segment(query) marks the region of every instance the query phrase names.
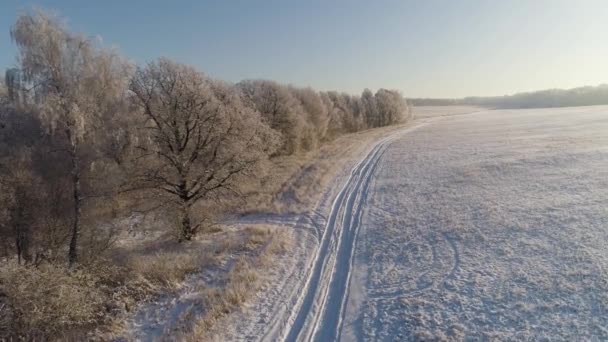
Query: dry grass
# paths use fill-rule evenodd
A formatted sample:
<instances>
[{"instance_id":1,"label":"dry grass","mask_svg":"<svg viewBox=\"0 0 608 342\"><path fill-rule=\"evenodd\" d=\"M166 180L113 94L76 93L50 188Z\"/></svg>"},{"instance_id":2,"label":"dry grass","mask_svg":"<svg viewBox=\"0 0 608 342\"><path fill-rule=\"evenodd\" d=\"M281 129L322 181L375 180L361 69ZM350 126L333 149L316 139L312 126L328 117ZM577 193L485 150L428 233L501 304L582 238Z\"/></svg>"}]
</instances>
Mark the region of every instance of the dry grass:
<instances>
[{"instance_id":1,"label":"dry grass","mask_svg":"<svg viewBox=\"0 0 608 342\"><path fill-rule=\"evenodd\" d=\"M287 230L283 229L279 229L274 231L272 237L268 242L264 250L258 257L257 261L258 265L265 268L269 267L272 263L277 261L273 257L285 253L287 253L291 244L291 241Z\"/></svg>"},{"instance_id":2,"label":"dry grass","mask_svg":"<svg viewBox=\"0 0 608 342\"><path fill-rule=\"evenodd\" d=\"M264 226L254 226L247 228L248 236L245 243L245 247L249 250L254 250L258 248L269 241L272 230L271 228Z\"/></svg>"},{"instance_id":3,"label":"dry grass","mask_svg":"<svg viewBox=\"0 0 608 342\"><path fill-rule=\"evenodd\" d=\"M129 261L128 266L129 269L156 285L166 288L177 288L187 275L197 272L203 267L212 261L212 257L208 253L194 252L187 253L185 252L159 252L153 255L140 255L132 257Z\"/></svg>"},{"instance_id":4,"label":"dry grass","mask_svg":"<svg viewBox=\"0 0 608 342\"><path fill-rule=\"evenodd\" d=\"M63 266L44 264L38 267L25 266L10 262L0 267L0 340L44 340L83 339L88 331L98 336L106 336L114 334L122 329L122 321L126 314L140 302L159 294L175 290L188 275L198 271L213 260L209 255L185 250L159 252L153 255L132 255L125 266L117 266L107 262L98 262L79 269L70 270Z\"/></svg>"},{"instance_id":5,"label":"dry grass","mask_svg":"<svg viewBox=\"0 0 608 342\"><path fill-rule=\"evenodd\" d=\"M51 265L44 265L38 268L21 266L11 262L0 269L0 292L6 296L5 315L11 318L10 328L4 331L4 338L11 339L45 339L51 337L60 337L67 331L80 329L98 323L105 309L105 305L108 299L108 294L102 285L104 281L103 277L83 270L75 270L69 271L63 267Z\"/></svg>"},{"instance_id":6,"label":"dry grass","mask_svg":"<svg viewBox=\"0 0 608 342\"><path fill-rule=\"evenodd\" d=\"M226 303L223 305L230 309L239 307L244 303L252 289L254 288L258 278L258 273L246 259L242 257L236 263L228 275L228 282L221 299Z\"/></svg>"},{"instance_id":7,"label":"dry grass","mask_svg":"<svg viewBox=\"0 0 608 342\"><path fill-rule=\"evenodd\" d=\"M209 334L221 319L233 312L241 310L243 306L260 287L263 283L264 279L262 270L268 267L272 261L278 254L286 252L290 242L289 237L285 230L261 226L246 228L248 234L244 242L243 248L253 253L243 255L237 259L225 278L224 286L220 288L204 288L199 292L206 312L197 319L191 329L183 331L179 339L187 341L200 341L210 339Z\"/></svg>"},{"instance_id":8,"label":"dry grass","mask_svg":"<svg viewBox=\"0 0 608 342\"><path fill-rule=\"evenodd\" d=\"M244 259L240 259L233 268L228 275L225 287L221 288L212 288L201 291L201 295L206 308L206 312L201 318L197 320L190 332L186 332L183 336L184 340L193 341L205 340L209 331L225 316L241 308L246 301L259 286L259 277L258 273L249 262Z\"/></svg>"}]
</instances>

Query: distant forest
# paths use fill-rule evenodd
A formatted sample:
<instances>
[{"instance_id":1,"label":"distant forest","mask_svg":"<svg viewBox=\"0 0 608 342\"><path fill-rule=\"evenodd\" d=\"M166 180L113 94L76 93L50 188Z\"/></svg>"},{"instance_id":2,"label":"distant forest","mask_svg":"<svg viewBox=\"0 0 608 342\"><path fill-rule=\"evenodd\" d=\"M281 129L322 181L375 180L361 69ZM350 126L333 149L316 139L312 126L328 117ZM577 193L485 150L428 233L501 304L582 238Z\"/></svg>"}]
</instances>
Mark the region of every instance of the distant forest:
<instances>
[{"instance_id":1,"label":"distant forest","mask_svg":"<svg viewBox=\"0 0 608 342\"><path fill-rule=\"evenodd\" d=\"M567 107L574 106L601 105L608 104L608 84L604 84L595 87L591 86L580 87L571 89L554 89L531 92L519 93L512 95L489 97L469 97L457 99L419 98L409 100L409 102L415 106L437 106L460 105L471 105L492 108L512 109L521 108Z\"/></svg>"}]
</instances>

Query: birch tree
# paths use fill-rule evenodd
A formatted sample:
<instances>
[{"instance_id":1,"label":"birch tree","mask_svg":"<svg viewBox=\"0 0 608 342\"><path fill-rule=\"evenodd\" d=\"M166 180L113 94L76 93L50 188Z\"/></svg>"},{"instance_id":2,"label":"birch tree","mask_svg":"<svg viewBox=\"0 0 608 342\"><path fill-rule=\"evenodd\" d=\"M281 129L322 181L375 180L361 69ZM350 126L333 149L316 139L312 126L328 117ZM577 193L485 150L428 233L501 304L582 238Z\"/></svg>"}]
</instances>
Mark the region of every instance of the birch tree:
<instances>
[{"instance_id":1,"label":"birch tree","mask_svg":"<svg viewBox=\"0 0 608 342\"><path fill-rule=\"evenodd\" d=\"M36 110L41 120L52 134L63 137L66 147L64 151L69 157L73 204L72 225L68 256L69 264L73 265L78 259L79 234L81 227L82 206L85 199L81 184L83 172L88 169L93 161L83 157L84 147L94 141L95 132L116 113L116 105L126 92L130 70L130 66L112 50L102 48L92 40L80 35L69 32L58 17L39 11L20 15L11 31L11 36L19 50L19 60L18 77L12 77L10 82L11 94L19 92L19 96L12 96Z\"/></svg>"}]
</instances>

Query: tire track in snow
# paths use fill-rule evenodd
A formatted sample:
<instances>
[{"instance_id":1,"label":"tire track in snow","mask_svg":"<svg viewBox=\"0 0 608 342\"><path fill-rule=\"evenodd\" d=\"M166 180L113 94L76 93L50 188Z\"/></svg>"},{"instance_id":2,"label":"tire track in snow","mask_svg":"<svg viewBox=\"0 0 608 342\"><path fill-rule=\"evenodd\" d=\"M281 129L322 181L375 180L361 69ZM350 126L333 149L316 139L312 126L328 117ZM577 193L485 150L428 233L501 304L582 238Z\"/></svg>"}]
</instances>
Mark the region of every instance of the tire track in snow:
<instances>
[{"instance_id":1,"label":"tire track in snow","mask_svg":"<svg viewBox=\"0 0 608 342\"><path fill-rule=\"evenodd\" d=\"M363 179L363 175L368 171L372 161L378 156L381 147L380 143L371 151L365 159L356 166L347 182L334 201L314 264L303 294L300 298L299 310L295 311L295 315L285 337L286 341L307 340L312 339L315 329L326 303L328 288L336 267L336 254L342 231L338 221L340 214L344 214L346 201L351 198L352 193L356 192ZM337 302L341 305L341 300ZM312 325L308 322L312 320Z\"/></svg>"},{"instance_id":2,"label":"tire track in snow","mask_svg":"<svg viewBox=\"0 0 608 342\"><path fill-rule=\"evenodd\" d=\"M335 198L307 280L303 289L295 304L283 333L282 339L288 341L331 341L339 338L347 300L357 234L364 205L375 168L389 143L401 135L427 124L426 122L395 133L379 141L361 162L355 166L344 186Z\"/></svg>"},{"instance_id":3,"label":"tire track in snow","mask_svg":"<svg viewBox=\"0 0 608 342\"><path fill-rule=\"evenodd\" d=\"M435 234L428 244L432 246L433 260L429 264L429 269L423 270L415 282L419 282L422 277L430 277L431 281L426 283L421 286L407 290L408 286L408 282L400 282L386 286L376 287L368 290L368 297L370 301L393 300L401 298L417 296L426 292L444 285L451 278L453 278L460 265L460 254L458 246L452 237L448 233L444 232ZM443 249L441 255L438 254L437 248ZM449 251L449 259L450 260L446 260L446 251ZM449 263L443 263L449 261Z\"/></svg>"},{"instance_id":4,"label":"tire track in snow","mask_svg":"<svg viewBox=\"0 0 608 342\"><path fill-rule=\"evenodd\" d=\"M352 269L354 258L354 249L364 203L366 202L369 185L377 165L384 152L384 147L372 160L369 168L356 187L349 195L346 202L346 207L342 214L342 223L340 240L329 286L324 290L325 294L323 300L323 312L317 315L314 325L314 329L313 339L321 341L338 340L344 316L344 312L347 302Z\"/></svg>"}]
</instances>

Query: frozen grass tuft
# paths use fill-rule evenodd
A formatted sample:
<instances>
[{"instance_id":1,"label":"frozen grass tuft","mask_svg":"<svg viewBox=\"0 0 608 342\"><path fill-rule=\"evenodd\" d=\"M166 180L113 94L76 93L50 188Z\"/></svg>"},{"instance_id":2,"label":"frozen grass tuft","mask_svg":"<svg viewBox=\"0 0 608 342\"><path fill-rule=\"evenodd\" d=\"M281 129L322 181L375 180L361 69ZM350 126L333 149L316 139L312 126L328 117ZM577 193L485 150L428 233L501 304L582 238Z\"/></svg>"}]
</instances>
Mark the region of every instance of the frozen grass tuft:
<instances>
[{"instance_id":1,"label":"frozen grass tuft","mask_svg":"<svg viewBox=\"0 0 608 342\"><path fill-rule=\"evenodd\" d=\"M131 258L129 262L129 268L149 281L158 286L169 288L176 288L184 280L187 275L197 272L204 266L210 263L212 259L210 255L204 253L196 252L187 253L181 252L160 252L152 256L146 255L139 255Z\"/></svg>"}]
</instances>

